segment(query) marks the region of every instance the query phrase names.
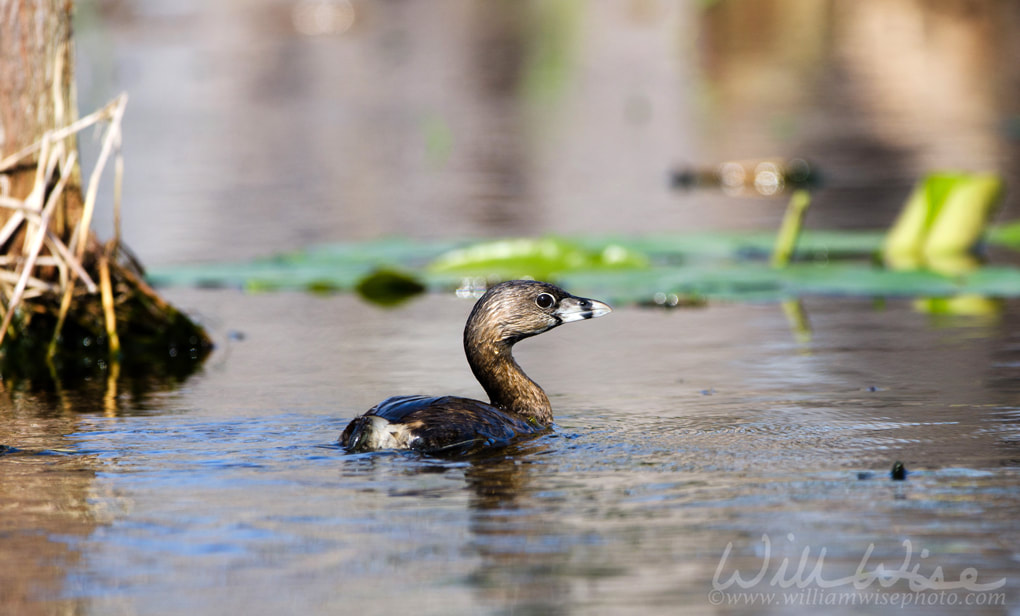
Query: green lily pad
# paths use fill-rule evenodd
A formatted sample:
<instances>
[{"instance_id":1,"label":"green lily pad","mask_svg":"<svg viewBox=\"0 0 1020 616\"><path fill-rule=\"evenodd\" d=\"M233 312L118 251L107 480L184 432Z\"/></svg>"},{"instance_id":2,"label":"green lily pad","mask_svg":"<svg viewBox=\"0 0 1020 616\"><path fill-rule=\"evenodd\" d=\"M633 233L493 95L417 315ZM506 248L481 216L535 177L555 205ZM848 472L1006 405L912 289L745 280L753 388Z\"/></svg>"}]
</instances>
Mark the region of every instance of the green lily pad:
<instances>
[{"instance_id":1,"label":"green lily pad","mask_svg":"<svg viewBox=\"0 0 1020 616\"><path fill-rule=\"evenodd\" d=\"M529 277L560 283L573 291L620 303L649 303L676 296L678 304L696 303L704 299L734 301L772 301L809 295L828 295L862 297L951 297L965 295L1020 298L1020 268L988 265L954 277L926 270L894 271L873 264L884 234L877 232L814 232L803 233L793 262L782 270L766 264L775 239L770 233L700 233L635 237L546 238L493 241L473 244L465 241L428 242L394 239L326 245L250 262L154 269L148 276L155 285L220 286L259 290L358 291L374 301L395 301L422 290L448 290L477 281ZM1005 241L1013 231L1008 225L992 233L990 241Z\"/></svg>"},{"instance_id":2,"label":"green lily pad","mask_svg":"<svg viewBox=\"0 0 1020 616\"><path fill-rule=\"evenodd\" d=\"M728 301L772 301L814 295L856 297L946 297L964 293L979 294L993 292L1000 296L1020 296L1020 271L1002 270L981 277L952 279L927 271L894 271L865 264L794 264L780 270L760 263L741 264L726 264L671 268L659 267L640 272L596 273L575 273L567 275L560 281L571 289L581 289L598 297L621 303L649 303L658 295L705 298Z\"/></svg>"},{"instance_id":3,"label":"green lily pad","mask_svg":"<svg viewBox=\"0 0 1020 616\"><path fill-rule=\"evenodd\" d=\"M424 242L395 238L386 238L379 240L318 245L298 251L242 262L171 266L148 269L147 279L156 286L175 286L237 288L253 291L305 290L310 291L354 291L360 281L377 269L385 267L414 270L422 267L437 256L466 242Z\"/></svg>"},{"instance_id":4,"label":"green lily pad","mask_svg":"<svg viewBox=\"0 0 1020 616\"><path fill-rule=\"evenodd\" d=\"M597 248L585 247L564 239L548 237L537 239L524 238L501 240L478 244L446 252L431 263L428 268L429 272L440 274L456 273L491 278L524 278L549 279L568 271L614 269L640 269L649 266L648 258L644 254L615 243L607 243Z\"/></svg>"}]
</instances>

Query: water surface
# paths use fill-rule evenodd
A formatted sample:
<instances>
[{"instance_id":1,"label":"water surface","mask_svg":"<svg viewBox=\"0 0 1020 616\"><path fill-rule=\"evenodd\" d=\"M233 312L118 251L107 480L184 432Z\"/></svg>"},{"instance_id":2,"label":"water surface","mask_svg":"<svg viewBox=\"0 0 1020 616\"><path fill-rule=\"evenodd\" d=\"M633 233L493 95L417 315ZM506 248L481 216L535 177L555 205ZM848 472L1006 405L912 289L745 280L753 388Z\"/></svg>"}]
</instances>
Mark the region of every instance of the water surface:
<instances>
[{"instance_id":1,"label":"water surface","mask_svg":"<svg viewBox=\"0 0 1020 616\"><path fill-rule=\"evenodd\" d=\"M851 576L871 546L871 565L897 569L909 539L922 574L940 566L952 581L973 566L981 583L1006 579L1000 604L974 609L996 614L1016 605L1020 442L1020 342L1010 318L937 320L913 311L910 304L816 299L805 304L814 331L810 340L798 339L778 305L727 305L698 310L620 309L603 319L568 326L518 345L518 359L549 392L558 417L554 432L489 457L457 462L393 453L347 455L332 444L349 419L386 395L419 392L480 396L459 349L459 332L471 302L448 296L430 296L393 310L381 311L349 296L255 295L226 291L177 291L172 298L206 316L223 345L204 370L178 389L141 399L123 393L113 413L76 406L60 419L65 438L43 423L19 438L26 451L4 457L5 486L41 475L62 479L46 488L59 507L29 514L32 500L15 492L15 517L7 516L8 541L32 542L32 561L49 561L53 569L30 594L43 607L72 606L84 613L390 613L411 608L420 613L670 613L714 610L713 578L729 543L724 580L736 569L749 580L761 565L767 535L774 569L783 557L795 564L807 548L813 565L824 548L824 576ZM3 411L17 415L40 403L35 394L12 393ZM906 482L888 479L895 459L911 470ZM720 600L738 601L743 590L731 586ZM750 591L800 592L762 584ZM770 609L761 602L735 609ZM904 579L891 591L910 592ZM878 582L857 594L878 593ZM32 447L62 451L35 454Z\"/></svg>"}]
</instances>

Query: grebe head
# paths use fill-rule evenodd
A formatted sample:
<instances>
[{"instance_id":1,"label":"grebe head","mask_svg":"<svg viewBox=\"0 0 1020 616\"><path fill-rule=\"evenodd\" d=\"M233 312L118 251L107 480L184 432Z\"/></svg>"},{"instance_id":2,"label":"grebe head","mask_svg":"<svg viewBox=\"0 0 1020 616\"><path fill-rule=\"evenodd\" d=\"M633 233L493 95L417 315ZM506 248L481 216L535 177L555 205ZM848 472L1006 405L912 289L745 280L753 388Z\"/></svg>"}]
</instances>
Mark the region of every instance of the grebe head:
<instances>
[{"instance_id":1,"label":"grebe head","mask_svg":"<svg viewBox=\"0 0 1020 616\"><path fill-rule=\"evenodd\" d=\"M611 311L611 307L600 301L575 296L551 284L536 281L516 280L501 283L491 288L477 302L468 321L468 329L478 328L478 333L482 333L493 341L513 343L524 338L542 333L564 323L594 318L605 315Z\"/></svg>"}]
</instances>

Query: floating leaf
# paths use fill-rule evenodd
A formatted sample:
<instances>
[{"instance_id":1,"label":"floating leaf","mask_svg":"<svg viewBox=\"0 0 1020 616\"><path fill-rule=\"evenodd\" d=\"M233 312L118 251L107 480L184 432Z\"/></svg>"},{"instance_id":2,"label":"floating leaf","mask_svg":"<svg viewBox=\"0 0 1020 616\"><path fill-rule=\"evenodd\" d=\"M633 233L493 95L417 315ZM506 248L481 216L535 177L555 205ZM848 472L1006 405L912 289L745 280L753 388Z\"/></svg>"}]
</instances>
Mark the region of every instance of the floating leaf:
<instances>
[{"instance_id":1,"label":"floating leaf","mask_svg":"<svg viewBox=\"0 0 1020 616\"><path fill-rule=\"evenodd\" d=\"M596 251L563 239L549 237L537 239L509 239L483 243L450 251L437 258L429 267L429 271L435 273L454 273L489 278L523 278L550 279L568 271L614 269L640 269L648 266L648 259L638 252L610 242Z\"/></svg>"},{"instance_id":2,"label":"floating leaf","mask_svg":"<svg viewBox=\"0 0 1020 616\"><path fill-rule=\"evenodd\" d=\"M451 242L421 242L405 239L387 238L363 242L347 242L314 246L303 250L245 262L204 264L157 268L150 268L146 276L152 284L160 286L176 286L240 288L255 291L290 290L313 290L353 291L360 280L375 270L386 266L412 270L421 267L439 255L463 243Z\"/></svg>"},{"instance_id":3,"label":"floating leaf","mask_svg":"<svg viewBox=\"0 0 1020 616\"><path fill-rule=\"evenodd\" d=\"M426 289L425 285L410 274L389 269L381 269L373 272L359 281L356 287L358 294L365 299L379 305L392 306L399 304L416 295L423 293Z\"/></svg>"},{"instance_id":4,"label":"floating leaf","mask_svg":"<svg viewBox=\"0 0 1020 616\"><path fill-rule=\"evenodd\" d=\"M558 280L568 287L618 303L652 303L656 294L676 294L680 297L697 296L726 301L774 301L812 295L859 297L950 297L967 294L1001 297L1020 297L1020 270L1009 268L984 268L966 276L951 278L927 270L895 271L864 264L823 264L797 263L782 269L774 269L762 263L747 263L681 267L658 267L636 272L571 273Z\"/></svg>"},{"instance_id":5,"label":"floating leaf","mask_svg":"<svg viewBox=\"0 0 1020 616\"><path fill-rule=\"evenodd\" d=\"M781 270L770 268L767 261L775 237L765 233L712 233L661 235L635 238L609 237L521 239L469 244L462 242L422 242L394 239L326 245L272 258L243 263L156 269L150 272L151 281L162 285L223 286L262 290L328 290L355 291L359 284L380 283L385 290L406 282L437 291L458 288L466 278L506 279L528 276L557 282L578 293L602 298L619 303L657 303L655 297L665 298L661 305L694 303L704 300L771 301L817 294L865 297L950 297L969 294L991 297L1020 297L1020 268L987 265L961 275L947 276L929 270L893 271L874 265L872 257L882 244L881 232L804 232L797 245L798 261ZM1008 236L1009 227L1001 227L992 239ZM377 272L389 272L388 278L372 277ZM377 296L372 289L365 296Z\"/></svg>"}]
</instances>

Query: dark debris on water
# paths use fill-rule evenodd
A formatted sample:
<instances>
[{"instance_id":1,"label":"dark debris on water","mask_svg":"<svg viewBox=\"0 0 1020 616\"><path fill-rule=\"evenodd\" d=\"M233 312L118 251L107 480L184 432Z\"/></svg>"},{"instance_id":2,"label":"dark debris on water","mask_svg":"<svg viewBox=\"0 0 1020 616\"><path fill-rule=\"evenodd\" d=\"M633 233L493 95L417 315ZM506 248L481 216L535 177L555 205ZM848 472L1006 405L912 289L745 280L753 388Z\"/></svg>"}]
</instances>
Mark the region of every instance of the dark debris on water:
<instances>
[{"instance_id":1,"label":"dark debris on water","mask_svg":"<svg viewBox=\"0 0 1020 616\"><path fill-rule=\"evenodd\" d=\"M892 480L897 481L901 481L906 479L908 472L904 464L900 461L896 461L893 465L889 475ZM868 471L857 472L857 480L868 480L875 477L875 473Z\"/></svg>"}]
</instances>

